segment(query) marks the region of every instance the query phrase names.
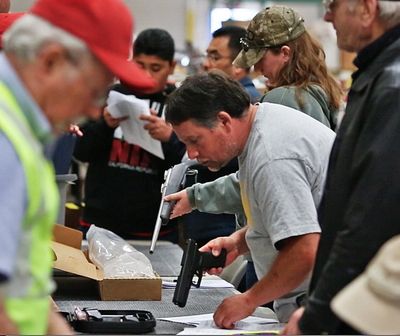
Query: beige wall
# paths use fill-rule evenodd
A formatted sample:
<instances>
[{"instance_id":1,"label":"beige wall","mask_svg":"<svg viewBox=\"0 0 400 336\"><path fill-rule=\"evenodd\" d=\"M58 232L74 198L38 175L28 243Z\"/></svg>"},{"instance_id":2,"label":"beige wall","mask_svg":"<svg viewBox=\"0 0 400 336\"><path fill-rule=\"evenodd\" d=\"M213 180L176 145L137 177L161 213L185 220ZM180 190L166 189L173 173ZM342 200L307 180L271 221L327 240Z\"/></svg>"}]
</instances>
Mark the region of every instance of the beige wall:
<instances>
[{"instance_id":1,"label":"beige wall","mask_svg":"<svg viewBox=\"0 0 400 336\"><path fill-rule=\"evenodd\" d=\"M135 34L147 28L161 28L165 29L171 33L175 40L177 48L184 48L185 30L186 0L124 0L124 1L130 9L133 14L135 21ZM11 0L11 12L26 11L31 7L35 0Z\"/></svg>"},{"instance_id":2,"label":"beige wall","mask_svg":"<svg viewBox=\"0 0 400 336\"><path fill-rule=\"evenodd\" d=\"M135 34L147 28L163 28L170 32L174 39L178 50L182 50L185 44L185 40L189 34L193 41L193 45L201 51L205 50L211 37L209 18L210 0L123 0L127 5L133 14L135 21ZM340 64L339 52L336 45L336 37L331 25L322 21L323 12L322 6L314 3L306 2L302 3L288 0L285 4L294 8L303 15L308 29L318 38L326 51L328 66L332 69L337 69ZM33 4L34 0L11 0L11 11L26 11ZM190 20L187 21L188 13L190 13ZM224 2L219 0L214 3ZM243 2L243 7L247 4Z\"/></svg>"}]
</instances>

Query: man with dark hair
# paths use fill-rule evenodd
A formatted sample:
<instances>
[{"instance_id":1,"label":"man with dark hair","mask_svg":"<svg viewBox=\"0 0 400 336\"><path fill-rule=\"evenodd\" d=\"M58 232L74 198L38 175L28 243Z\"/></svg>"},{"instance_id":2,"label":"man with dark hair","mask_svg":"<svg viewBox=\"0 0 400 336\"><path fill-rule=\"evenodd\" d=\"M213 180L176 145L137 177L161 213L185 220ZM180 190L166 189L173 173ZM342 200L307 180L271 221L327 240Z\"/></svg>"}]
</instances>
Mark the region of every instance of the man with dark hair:
<instances>
[{"instance_id":1,"label":"man with dark hair","mask_svg":"<svg viewBox=\"0 0 400 336\"><path fill-rule=\"evenodd\" d=\"M214 31L206 53L206 57L203 63L204 70L208 72L214 69L217 69L222 71L231 78L237 80L245 89L249 95L252 103L258 102L261 97L249 75L250 68L235 67L232 63L240 52L242 47L241 46L240 40L246 36L246 29L236 26L225 26ZM189 237L197 239L200 243L200 247L212 239L219 236L225 236L231 234L234 230L236 226L236 222L234 216L228 213L220 214L201 213L196 210L192 213L187 215L184 220ZM213 181L218 178L232 173L238 170L238 166L236 157L227 165L220 172L210 172L203 168L199 170L197 182L203 183ZM239 286L239 290L242 291L252 286L257 280L251 260L248 260L246 276L243 279ZM241 222L245 220L241 217L237 217Z\"/></svg>"},{"instance_id":2,"label":"man with dark hair","mask_svg":"<svg viewBox=\"0 0 400 336\"><path fill-rule=\"evenodd\" d=\"M358 70L354 73L345 113L334 144L329 165L327 181L318 215L322 230L321 238L306 305L294 314L284 332L294 334L347 334L356 332L332 313L330 305L333 298L338 292L363 272L370 261L386 241L400 233L400 209L399 205L400 185L400 42L400 1L364 0L331 0L325 2L326 9L325 20L332 23L337 33L337 42L340 49L358 53L354 62Z\"/></svg>"},{"instance_id":3,"label":"man with dark hair","mask_svg":"<svg viewBox=\"0 0 400 336\"><path fill-rule=\"evenodd\" d=\"M133 61L156 81L156 86L150 90L144 91L133 90L122 82L111 89L127 95L134 95L138 98L148 101L151 114L141 116L142 120L147 121L145 127L153 138L161 141L165 160L160 159L137 145L126 143L119 124L122 119L113 118L106 108L101 120L91 121L82 127L83 136L77 142L74 155L78 160L89 163L85 185L85 205L80 223L82 231L86 232L91 223L110 230L125 238L134 239L151 239L161 198L160 189L163 178L164 171L173 165L180 162L185 150L184 145L176 138L171 126L166 123L163 118L166 97L175 89L174 85L168 83L168 76L173 73L175 67L174 54L174 42L171 36L167 31L160 29L148 29L141 32L137 37L134 43L134 54ZM167 226L163 226L160 232L160 239L176 242L178 238L176 222L171 221Z\"/></svg>"},{"instance_id":4,"label":"man with dark hair","mask_svg":"<svg viewBox=\"0 0 400 336\"><path fill-rule=\"evenodd\" d=\"M296 297L305 292L308 276L313 266L320 230L317 219L316 207L319 203L323 187L329 154L335 134L328 128L312 118L286 106L268 103L252 105L248 96L240 84L222 74L213 72L188 78L169 98L166 116L180 139L186 144L189 157L198 161L212 171L217 171L237 155L239 163L238 175L242 201L248 224L228 237L216 238L201 248L202 251L209 251L218 256L222 248L227 249L227 266L239 255L250 251L259 281L244 293L225 299L214 314L214 320L219 327L231 328L235 322L249 315L260 305L275 300L276 312L280 321L285 322L296 307ZM172 217L192 210L186 194L182 192L165 197L177 201L172 213ZM211 274L220 270L210 269Z\"/></svg>"},{"instance_id":5,"label":"man with dark hair","mask_svg":"<svg viewBox=\"0 0 400 336\"><path fill-rule=\"evenodd\" d=\"M251 97L252 101L257 101L261 97L248 74L248 69L236 68L231 64L241 50L240 38L245 36L246 30L240 27L234 26L225 26L215 31L208 47L206 57L203 63L204 70L208 72L214 69L219 69L233 79L239 80L246 89ZM216 237L229 235L236 229L236 222L234 214L216 214L201 212L195 210L191 214L187 214L182 220L185 230L185 236L196 240L199 246L205 245L208 241ZM205 183L237 171L238 167L236 157L230 163L217 172L210 171L203 167L199 167L195 182ZM194 183L194 179L188 176L187 183L188 186ZM246 285L242 283L241 287Z\"/></svg>"},{"instance_id":6,"label":"man with dark hair","mask_svg":"<svg viewBox=\"0 0 400 336\"><path fill-rule=\"evenodd\" d=\"M240 39L246 35L246 29L235 26L225 26L212 33L213 37L208 46L206 57L203 63L204 70L208 72L214 69L220 70L233 79L238 80L248 93L252 102L257 102L261 96L255 87L249 75L249 69L238 68L232 65L233 61L239 53L241 49ZM212 239L219 236L226 236L230 234L235 230L236 224L234 215L230 214L221 214L201 213L195 210L194 212L184 217L183 222L187 236L196 240L200 247ZM213 181L220 177L237 171L238 167L236 157L230 163L217 172L212 172L204 168L199 167L196 182L203 183ZM188 181L188 185L194 181L189 176ZM247 286L245 283L240 286Z\"/></svg>"},{"instance_id":7,"label":"man with dark hair","mask_svg":"<svg viewBox=\"0 0 400 336\"><path fill-rule=\"evenodd\" d=\"M250 96L252 103L258 102L261 96L255 87L249 75L250 68L243 68L235 66L232 63L240 52L242 48L240 40L246 36L246 29L235 26L225 26L215 31L212 35L213 39L211 40L207 49L207 53L203 65L205 71L209 71L213 69L218 69L223 71L231 78L239 81L242 86L243 86Z\"/></svg>"},{"instance_id":8,"label":"man with dark hair","mask_svg":"<svg viewBox=\"0 0 400 336\"><path fill-rule=\"evenodd\" d=\"M175 46L174 40L170 34L166 30L155 28L147 29L141 32L137 37L134 44L134 54L138 55L143 54L157 56L162 59L170 61L171 63L174 62Z\"/></svg>"}]
</instances>

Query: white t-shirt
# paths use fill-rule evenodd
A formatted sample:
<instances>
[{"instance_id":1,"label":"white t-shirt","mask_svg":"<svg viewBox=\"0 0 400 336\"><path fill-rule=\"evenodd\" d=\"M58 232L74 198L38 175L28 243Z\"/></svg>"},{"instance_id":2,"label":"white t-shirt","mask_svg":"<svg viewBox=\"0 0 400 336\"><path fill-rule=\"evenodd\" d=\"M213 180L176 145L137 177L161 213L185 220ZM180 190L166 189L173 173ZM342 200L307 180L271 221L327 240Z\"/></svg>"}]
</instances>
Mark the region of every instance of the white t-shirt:
<instances>
[{"instance_id":1,"label":"white t-shirt","mask_svg":"<svg viewBox=\"0 0 400 336\"><path fill-rule=\"evenodd\" d=\"M320 232L316 210L321 200L330 152L335 135L330 129L304 113L282 105L267 103L263 103L259 106L244 150L239 157L239 178L242 202L247 217L248 229L246 236L246 240L251 252L259 280L267 273L277 254L276 243L287 238L311 233ZM304 292L308 286L307 280L300 287L283 298L275 301L276 312L281 321L285 321L296 307L295 302L295 297Z\"/></svg>"}]
</instances>

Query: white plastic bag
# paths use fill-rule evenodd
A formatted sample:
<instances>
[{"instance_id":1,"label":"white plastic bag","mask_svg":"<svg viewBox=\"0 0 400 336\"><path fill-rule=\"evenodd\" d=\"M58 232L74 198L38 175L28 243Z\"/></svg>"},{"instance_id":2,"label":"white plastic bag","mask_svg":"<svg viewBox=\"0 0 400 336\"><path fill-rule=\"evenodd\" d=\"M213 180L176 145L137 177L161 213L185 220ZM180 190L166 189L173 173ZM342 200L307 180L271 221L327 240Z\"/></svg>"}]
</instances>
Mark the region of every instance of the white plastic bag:
<instances>
[{"instance_id":1,"label":"white plastic bag","mask_svg":"<svg viewBox=\"0 0 400 336\"><path fill-rule=\"evenodd\" d=\"M148 277L154 278L155 276L151 263L145 255L137 250L116 234L108 230L91 225L87 233L88 246L89 250L89 258L96 266L103 270L104 278L125 278Z\"/></svg>"}]
</instances>

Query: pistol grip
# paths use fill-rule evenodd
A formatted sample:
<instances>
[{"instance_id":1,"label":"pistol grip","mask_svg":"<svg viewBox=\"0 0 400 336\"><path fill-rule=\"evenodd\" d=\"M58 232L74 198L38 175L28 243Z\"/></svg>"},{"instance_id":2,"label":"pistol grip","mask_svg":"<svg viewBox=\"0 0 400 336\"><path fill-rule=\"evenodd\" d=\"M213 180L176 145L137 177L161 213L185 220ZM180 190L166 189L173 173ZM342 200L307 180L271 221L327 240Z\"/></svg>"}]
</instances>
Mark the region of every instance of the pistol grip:
<instances>
[{"instance_id":1,"label":"pistol grip","mask_svg":"<svg viewBox=\"0 0 400 336\"><path fill-rule=\"evenodd\" d=\"M201 257L201 267L204 269L202 270L216 267L223 267L225 266L226 258L226 253L227 255L226 249L222 249L220 254L218 256L214 256L211 252L202 252Z\"/></svg>"}]
</instances>

